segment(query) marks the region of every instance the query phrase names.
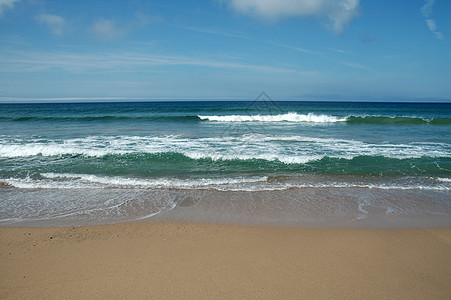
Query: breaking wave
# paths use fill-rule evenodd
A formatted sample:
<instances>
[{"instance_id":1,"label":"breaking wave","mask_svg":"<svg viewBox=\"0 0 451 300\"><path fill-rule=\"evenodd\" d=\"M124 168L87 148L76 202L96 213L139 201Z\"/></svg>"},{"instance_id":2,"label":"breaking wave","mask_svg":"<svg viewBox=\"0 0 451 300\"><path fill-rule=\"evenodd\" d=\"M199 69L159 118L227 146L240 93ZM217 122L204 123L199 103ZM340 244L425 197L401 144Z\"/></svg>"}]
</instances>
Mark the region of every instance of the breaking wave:
<instances>
[{"instance_id":1,"label":"breaking wave","mask_svg":"<svg viewBox=\"0 0 451 300\"><path fill-rule=\"evenodd\" d=\"M346 118L346 123L351 124L367 124L390 125L396 125L394 124L404 125L451 125L451 118L439 118L441 117L433 118L409 117L405 117L399 116L395 117L387 116L350 116Z\"/></svg>"},{"instance_id":2,"label":"breaking wave","mask_svg":"<svg viewBox=\"0 0 451 300\"><path fill-rule=\"evenodd\" d=\"M378 116L374 115L360 116L353 115L347 116L307 113L309 114L302 114L294 112L271 115L259 115L244 114L236 115L151 115L137 116L103 115L81 116L34 116L8 117L0 117L0 122L98 122L102 123L117 122L125 122L129 121L136 122L197 122L204 121L228 123L237 122L277 122L300 123L325 124L341 122L347 124L363 124L386 125L451 125L451 118L441 117L429 118L409 116Z\"/></svg>"},{"instance_id":3,"label":"breaking wave","mask_svg":"<svg viewBox=\"0 0 451 300\"><path fill-rule=\"evenodd\" d=\"M321 123L333 123L337 122L346 121L346 118L332 116L326 115L318 115L311 113L307 114L289 113L284 114L272 115L233 115L217 116L213 115L209 116L204 116L200 115L198 116L201 120L205 120L219 122L298 122Z\"/></svg>"},{"instance_id":4,"label":"breaking wave","mask_svg":"<svg viewBox=\"0 0 451 300\"><path fill-rule=\"evenodd\" d=\"M308 123L332 123L343 122L347 124L362 124L395 125L397 124L402 125L451 125L451 118L440 117L432 118L428 118L404 116L337 116L322 114L315 114L311 113L305 114L300 114L293 112L289 112L291 113L272 115L226 115L222 116L218 115L200 115L198 116L200 120L216 122L285 122Z\"/></svg>"}]
</instances>

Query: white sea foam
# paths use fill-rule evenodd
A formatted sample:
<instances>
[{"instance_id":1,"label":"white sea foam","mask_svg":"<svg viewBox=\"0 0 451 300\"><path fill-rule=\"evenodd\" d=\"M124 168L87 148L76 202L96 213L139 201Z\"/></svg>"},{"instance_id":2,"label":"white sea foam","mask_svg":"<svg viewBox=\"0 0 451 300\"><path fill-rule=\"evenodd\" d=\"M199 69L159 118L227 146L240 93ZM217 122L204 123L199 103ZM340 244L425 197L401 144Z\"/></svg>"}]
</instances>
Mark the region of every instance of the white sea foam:
<instances>
[{"instance_id":1,"label":"white sea foam","mask_svg":"<svg viewBox=\"0 0 451 300\"><path fill-rule=\"evenodd\" d=\"M321 155L301 156L279 155L273 153L251 154L225 154L213 153L205 152L207 153L195 152L188 152L184 154L189 158L196 159L211 159L215 161L222 160L250 160L254 159L270 161L278 161L282 162L286 164L303 164L315 161L325 157Z\"/></svg>"},{"instance_id":2,"label":"white sea foam","mask_svg":"<svg viewBox=\"0 0 451 300\"><path fill-rule=\"evenodd\" d=\"M261 182L267 182L268 176L234 177L236 178L195 178L191 179L161 178L152 179L146 178L130 178L119 176L101 176L89 174L50 173L42 173L41 179L23 178L14 178L3 180L12 186L18 188L54 188L58 189L97 188L207 188L213 186L249 184L253 184Z\"/></svg>"},{"instance_id":3,"label":"white sea foam","mask_svg":"<svg viewBox=\"0 0 451 300\"><path fill-rule=\"evenodd\" d=\"M290 113L274 115L227 115L223 116L213 115L201 115L197 116L202 120L205 120L219 122L298 122L321 123L334 123L339 122L346 121L347 117L339 117L327 115L317 115L312 113L304 114L299 114L294 112L290 112Z\"/></svg>"},{"instance_id":4,"label":"white sea foam","mask_svg":"<svg viewBox=\"0 0 451 300\"><path fill-rule=\"evenodd\" d=\"M414 183L399 184L381 183L375 183L331 182L318 182L310 183L296 182L292 181L288 182L268 181L268 176L231 177L215 178L191 178L187 179L169 178L134 178L119 176L103 176L88 174L48 173L43 173L39 179L29 178L13 178L1 180L12 187L23 189L97 189L99 188L136 189L208 189L222 191L277 191L293 189L316 188L359 189L392 190L419 190L442 191L451 191L451 187L446 185L434 185Z\"/></svg>"},{"instance_id":5,"label":"white sea foam","mask_svg":"<svg viewBox=\"0 0 451 300\"><path fill-rule=\"evenodd\" d=\"M81 155L95 157L100 157L110 154L147 153L151 154L171 152L180 153L193 159L208 158L215 160L250 159L262 159L272 161L278 160L288 164L309 162L325 157L350 159L360 156L380 156L392 158L451 157L449 145L441 143L378 144L369 143L360 141L302 136L277 136L258 134L246 134L239 136L230 136L199 138L190 138L174 136L158 137L123 136L94 136L76 139L57 140L43 141L39 139L31 139L27 141L10 139L0 139L0 157L6 158L42 156Z\"/></svg>"}]
</instances>

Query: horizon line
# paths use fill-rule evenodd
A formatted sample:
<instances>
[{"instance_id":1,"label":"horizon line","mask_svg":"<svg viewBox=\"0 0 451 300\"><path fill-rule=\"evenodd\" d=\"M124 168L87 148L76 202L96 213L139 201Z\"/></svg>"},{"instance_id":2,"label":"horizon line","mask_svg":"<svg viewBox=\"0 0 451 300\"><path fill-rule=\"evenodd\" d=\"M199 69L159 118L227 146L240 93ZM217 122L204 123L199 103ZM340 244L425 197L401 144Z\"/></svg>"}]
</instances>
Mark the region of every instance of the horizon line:
<instances>
[{"instance_id":1,"label":"horizon line","mask_svg":"<svg viewBox=\"0 0 451 300\"><path fill-rule=\"evenodd\" d=\"M122 102L135 102L147 101L151 102L158 101L238 101L253 101L257 98L242 97L0 97L0 103L4 104L23 103L76 103L87 102L91 103L100 102ZM320 98L314 99L315 97L308 98L304 97L287 97L282 99L272 99L277 102L288 101L292 101L313 102L317 101L324 102L390 102L394 103L398 102L427 103L451 103L451 99L439 98L434 97L426 98L405 98L393 99L372 98L352 99L340 98L342 99Z\"/></svg>"}]
</instances>

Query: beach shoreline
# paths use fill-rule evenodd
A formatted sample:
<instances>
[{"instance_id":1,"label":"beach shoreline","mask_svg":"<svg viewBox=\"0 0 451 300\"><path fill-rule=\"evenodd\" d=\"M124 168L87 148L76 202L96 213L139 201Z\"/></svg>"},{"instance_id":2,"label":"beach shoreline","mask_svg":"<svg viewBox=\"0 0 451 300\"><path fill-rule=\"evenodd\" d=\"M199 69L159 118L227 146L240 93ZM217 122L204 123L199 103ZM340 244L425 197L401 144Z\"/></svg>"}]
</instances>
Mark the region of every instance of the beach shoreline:
<instances>
[{"instance_id":1,"label":"beach shoreline","mask_svg":"<svg viewBox=\"0 0 451 300\"><path fill-rule=\"evenodd\" d=\"M4 201L4 208L0 214L0 227L51 227L86 226L140 221L159 222L223 224L232 224L250 226L355 228L422 228L451 227L451 210L449 191L410 190L355 188L300 188L271 191L219 191L211 189L31 189L8 188L0 189L0 196Z\"/></svg>"},{"instance_id":2,"label":"beach shoreline","mask_svg":"<svg viewBox=\"0 0 451 300\"><path fill-rule=\"evenodd\" d=\"M317 228L274 227L187 223L145 222L141 221L98 226L35 228L20 227L0 228L0 299L112 298L179 298L190 299L223 298L281 298L350 299L355 298L376 299L387 298L408 299L450 299L451 289L448 279L451 273L451 227L406 229Z\"/></svg>"}]
</instances>

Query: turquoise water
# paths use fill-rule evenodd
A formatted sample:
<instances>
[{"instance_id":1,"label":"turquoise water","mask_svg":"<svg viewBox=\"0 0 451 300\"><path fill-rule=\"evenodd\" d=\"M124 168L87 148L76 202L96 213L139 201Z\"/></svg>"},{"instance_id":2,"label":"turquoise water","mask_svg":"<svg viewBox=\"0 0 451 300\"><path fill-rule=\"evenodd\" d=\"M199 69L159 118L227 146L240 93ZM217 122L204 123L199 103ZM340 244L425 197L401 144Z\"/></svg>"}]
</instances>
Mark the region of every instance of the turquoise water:
<instances>
[{"instance_id":1,"label":"turquoise water","mask_svg":"<svg viewBox=\"0 0 451 300\"><path fill-rule=\"evenodd\" d=\"M39 220L98 220L104 218L105 222L141 218L172 210L181 201L178 195L189 192L191 198L200 200L207 193L231 192L244 193L274 193L269 198L281 196L303 201L303 195L294 196L285 192L294 189L322 192L326 189L346 190L350 196L362 191L368 191L355 199L354 219L359 219L367 211L364 206L375 206L393 215L450 215L451 163L451 104L284 102L274 102L268 99L251 102L162 102L45 104L0 104L0 224L11 225ZM427 192L426 200L414 208L393 210L397 203L377 203L376 193L395 193L401 202L416 197L415 191ZM339 216L325 207L319 214ZM143 193L152 193L153 200L143 200ZM329 201L326 194L319 196L318 203Z\"/></svg>"}]
</instances>

